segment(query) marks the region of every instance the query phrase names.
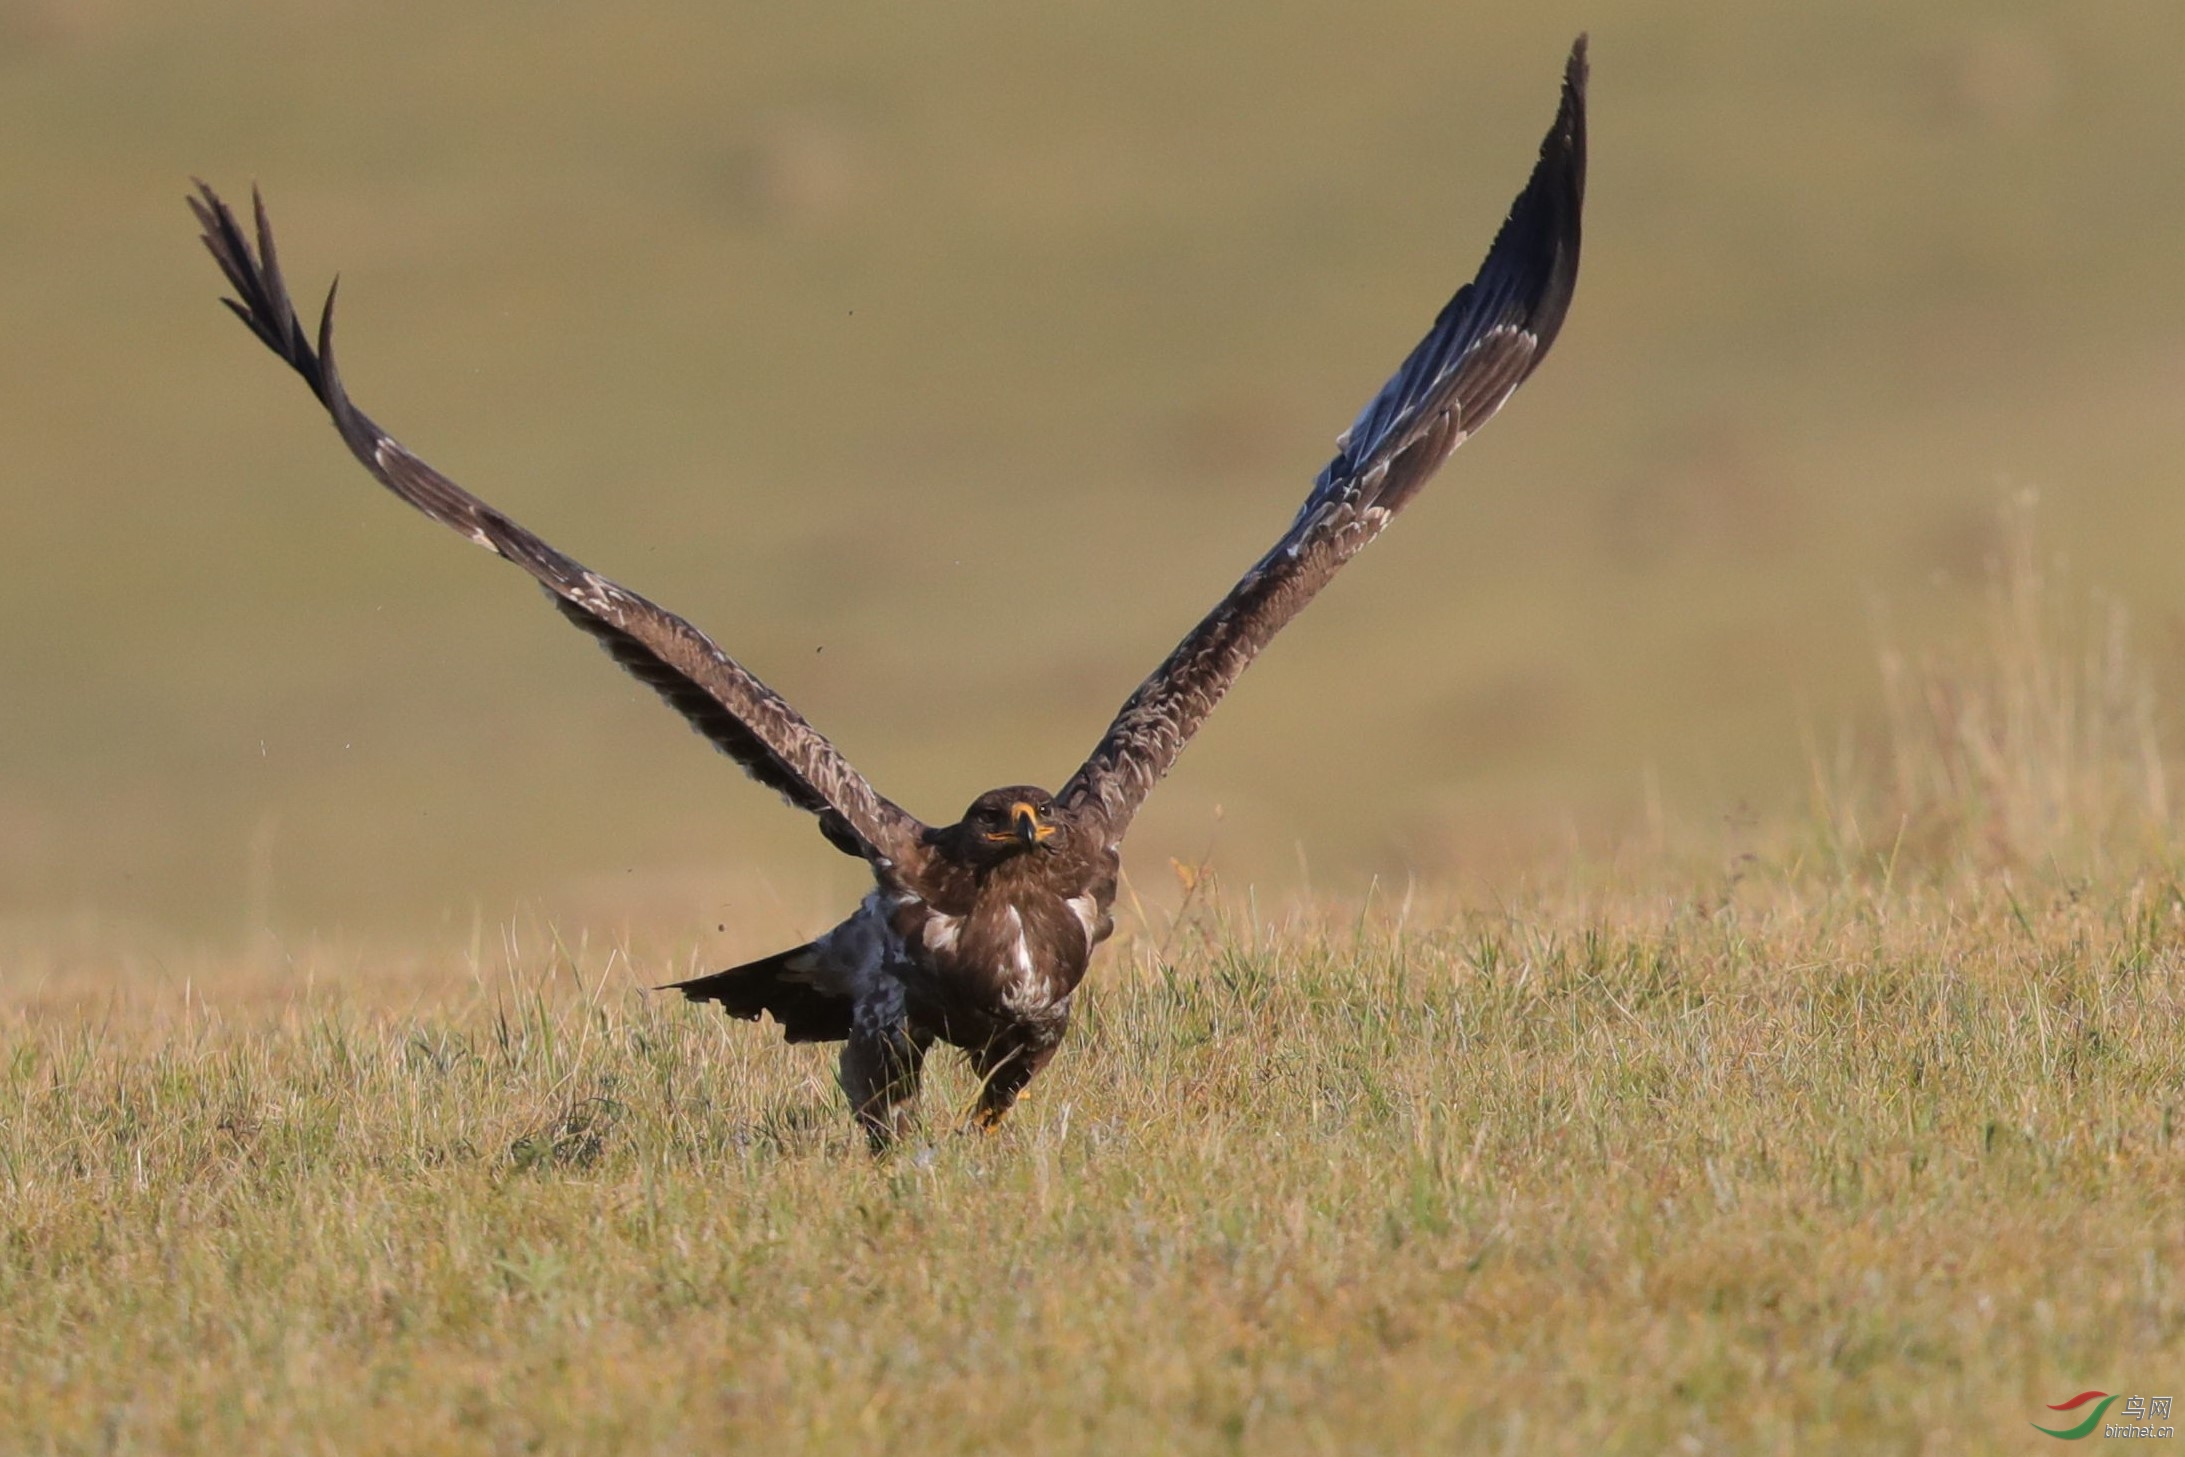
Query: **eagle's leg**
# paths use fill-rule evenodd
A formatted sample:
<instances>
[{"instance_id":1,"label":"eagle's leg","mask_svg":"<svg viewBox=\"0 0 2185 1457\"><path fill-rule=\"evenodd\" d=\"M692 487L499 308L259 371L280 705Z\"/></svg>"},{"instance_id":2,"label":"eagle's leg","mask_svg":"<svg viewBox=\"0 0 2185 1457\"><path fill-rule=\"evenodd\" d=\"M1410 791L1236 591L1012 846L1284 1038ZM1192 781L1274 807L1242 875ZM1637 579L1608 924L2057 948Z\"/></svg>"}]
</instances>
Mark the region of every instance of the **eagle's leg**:
<instances>
[{"instance_id":1,"label":"eagle's leg","mask_svg":"<svg viewBox=\"0 0 2185 1457\"><path fill-rule=\"evenodd\" d=\"M853 1012L853 1025L839 1062L839 1081L874 1152L882 1152L910 1131L917 1121L922 1065L932 1037L911 1027L899 996L878 998L858 1005Z\"/></svg>"},{"instance_id":2,"label":"eagle's leg","mask_svg":"<svg viewBox=\"0 0 2185 1457\"><path fill-rule=\"evenodd\" d=\"M998 1039L970 1052L970 1060L981 1081L980 1091L969 1125L984 1133L995 1129L1018 1100L1026 1086L1047 1063L1060 1045L1066 1023L1028 1030L1016 1035Z\"/></svg>"}]
</instances>

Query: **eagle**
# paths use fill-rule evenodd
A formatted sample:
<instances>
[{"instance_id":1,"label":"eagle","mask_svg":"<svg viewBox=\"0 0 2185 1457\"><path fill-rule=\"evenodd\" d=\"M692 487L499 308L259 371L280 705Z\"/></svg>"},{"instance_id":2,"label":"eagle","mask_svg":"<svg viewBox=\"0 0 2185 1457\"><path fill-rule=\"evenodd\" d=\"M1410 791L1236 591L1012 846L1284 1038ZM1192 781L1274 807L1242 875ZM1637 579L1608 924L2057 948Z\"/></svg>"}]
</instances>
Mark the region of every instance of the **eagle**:
<instances>
[{"instance_id":1,"label":"eagle","mask_svg":"<svg viewBox=\"0 0 2185 1457\"><path fill-rule=\"evenodd\" d=\"M1456 291L1423 339L1356 417L1286 531L1130 696L1083 763L1058 791L1018 784L981 793L954 824L928 825L880 793L788 703L687 620L589 569L435 470L362 412L345 389L333 351L334 288L329 288L314 335L300 321L283 278L263 198L254 190L255 248L232 210L201 180L188 202L235 297L221 300L308 384L353 455L392 494L530 574L557 609L762 785L814 817L827 841L869 866L875 886L847 919L806 945L672 987L743 1020L771 1015L789 1042L843 1042L838 1078L856 1121L879 1152L915 1127L922 1065L936 1041L964 1051L980 1082L970 1126L992 1129L1056 1052L1093 952L1112 933L1120 847L1140 807L1241 672L1348 560L1380 534L1457 446L1480 428L1543 360L1565 317L1577 280L1585 170L1586 37L1569 52L1556 115L1531 172L1472 281Z\"/></svg>"}]
</instances>

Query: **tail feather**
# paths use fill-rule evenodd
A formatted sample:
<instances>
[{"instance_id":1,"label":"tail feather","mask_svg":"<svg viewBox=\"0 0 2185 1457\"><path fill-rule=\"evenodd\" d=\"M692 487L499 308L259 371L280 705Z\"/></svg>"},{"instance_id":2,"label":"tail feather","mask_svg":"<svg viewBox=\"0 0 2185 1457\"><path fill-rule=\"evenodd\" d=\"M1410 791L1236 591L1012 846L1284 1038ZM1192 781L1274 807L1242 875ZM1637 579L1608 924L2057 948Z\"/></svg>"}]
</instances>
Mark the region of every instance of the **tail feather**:
<instances>
[{"instance_id":1,"label":"tail feather","mask_svg":"<svg viewBox=\"0 0 2185 1457\"><path fill-rule=\"evenodd\" d=\"M718 1002L730 1016L754 1021L763 1013L773 1016L789 1043L846 1040L851 1030L851 1002L847 998L822 989L813 979L818 963L815 946L808 944L737 967L664 987L680 991L690 1002Z\"/></svg>"}]
</instances>

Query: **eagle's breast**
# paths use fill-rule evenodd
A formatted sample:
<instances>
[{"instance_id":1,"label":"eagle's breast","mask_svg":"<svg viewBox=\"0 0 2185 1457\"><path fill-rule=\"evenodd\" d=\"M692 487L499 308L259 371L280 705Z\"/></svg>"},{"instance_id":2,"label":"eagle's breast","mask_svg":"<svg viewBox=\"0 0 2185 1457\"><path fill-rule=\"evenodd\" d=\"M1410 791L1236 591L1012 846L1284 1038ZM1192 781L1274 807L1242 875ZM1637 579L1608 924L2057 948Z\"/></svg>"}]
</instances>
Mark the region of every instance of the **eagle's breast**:
<instances>
[{"instance_id":1,"label":"eagle's breast","mask_svg":"<svg viewBox=\"0 0 2185 1457\"><path fill-rule=\"evenodd\" d=\"M1043 888L1013 887L990 882L968 913L940 931L928 922L927 945L947 947L936 952L936 963L954 960L953 969L967 990L973 989L991 1008L1013 1018L1039 1020L1059 1009L1082 976L1091 951L1087 930L1061 899Z\"/></svg>"},{"instance_id":2,"label":"eagle's breast","mask_svg":"<svg viewBox=\"0 0 2185 1457\"><path fill-rule=\"evenodd\" d=\"M941 1037L960 1046L985 1046L995 1037L1044 1027L1058 1034L1068 1017L1071 997L1086 971L1094 948L1113 931L1109 910L1117 884L1118 861L1113 848L1088 833L1055 847L981 863L944 841L944 852L926 865L919 884L893 901L890 919L910 987L913 1013Z\"/></svg>"}]
</instances>

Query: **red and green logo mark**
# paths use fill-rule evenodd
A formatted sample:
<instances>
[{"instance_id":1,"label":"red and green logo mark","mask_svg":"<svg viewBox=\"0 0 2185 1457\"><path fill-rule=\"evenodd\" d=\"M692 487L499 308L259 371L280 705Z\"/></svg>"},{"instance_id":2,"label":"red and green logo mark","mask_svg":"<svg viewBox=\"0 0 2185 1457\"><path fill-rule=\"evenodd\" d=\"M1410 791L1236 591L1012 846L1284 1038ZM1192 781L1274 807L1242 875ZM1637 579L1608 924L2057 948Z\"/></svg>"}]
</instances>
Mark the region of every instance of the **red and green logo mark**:
<instances>
[{"instance_id":1,"label":"red and green logo mark","mask_svg":"<svg viewBox=\"0 0 2185 1457\"><path fill-rule=\"evenodd\" d=\"M2037 1430L2056 1438L2074 1441L2084 1439L2094 1433L2110 1405L2121 1398L2117 1395L2109 1394L2096 1390L2090 1390L2081 1393L2062 1403L2050 1405L2048 1409L2054 1411L2072 1411L2091 1402L2099 1402L2079 1425L2061 1429L2054 1429L2034 1424Z\"/></svg>"}]
</instances>

